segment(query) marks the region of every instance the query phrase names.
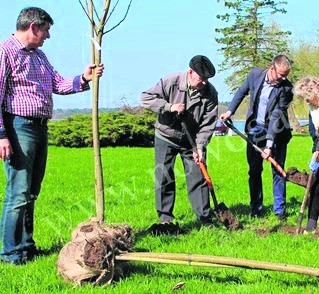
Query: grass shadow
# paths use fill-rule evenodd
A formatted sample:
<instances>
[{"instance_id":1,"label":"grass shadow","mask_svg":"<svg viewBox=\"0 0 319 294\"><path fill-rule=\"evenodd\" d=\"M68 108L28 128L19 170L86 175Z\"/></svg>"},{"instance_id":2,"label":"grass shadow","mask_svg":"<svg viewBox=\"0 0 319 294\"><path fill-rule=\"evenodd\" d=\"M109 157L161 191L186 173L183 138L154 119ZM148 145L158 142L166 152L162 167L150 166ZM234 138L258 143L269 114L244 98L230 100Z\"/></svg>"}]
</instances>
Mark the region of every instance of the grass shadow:
<instances>
[{"instance_id":1,"label":"grass shadow","mask_svg":"<svg viewBox=\"0 0 319 294\"><path fill-rule=\"evenodd\" d=\"M36 254L34 255L38 257L45 256L49 256L56 253L60 252L64 245L64 244L60 242L56 244L53 244L50 248L46 249L42 249L41 247L38 248Z\"/></svg>"},{"instance_id":2,"label":"grass shadow","mask_svg":"<svg viewBox=\"0 0 319 294\"><path fill-rule=\"evenodd\" d=\"M195 220L187 223L183 223L180 227L180 232L176 235L177 234L168 235L164 235L159 236L153 235L149 232L149 228L142 230L137 231L135 234L136 239L144 238L148 236L159 237L163 238L164 236L168 239L164 240L168 242L175 241L176 236L181 235L188 234L192 231L202 229L203 225L200 221ZM227 207L233 214L242 226L241 229L245 229L245 226L251 224L253 218L250 215L250 207L248 204L238 203L238 204ZM301 200L299 200L294 196L289 199L289 202L286 203L287 211L294 212L299 212L299 208L301 204ZM273 213L273 205L269 204L271 205L263 206L263 211L262 215L258 218L262 219L266 219L270 217ZM214 210L212 207L212 227L218 228L222 228L226 226L217 218ZM279 231L285 224L281 222L276 224L270 228L266 228L268 233L273 233ZM295 213L291 213L288 217L293 217ZM209 227L209 225L206 226Z\"/></svg>"},{"instance_id":3,"label":"grass shadow","mask_svg":"<svg viewBox=\"0 0 319 294\"><path fill-rule=\"evenodd\" d=\"M134 235L136 242L140 241L145 238L151 237L152 238L159 238L167 244L173 243L176 242L176 238L180 235L183 235L187 233L184 229L184 227L181 227L179 232L178 233L166 234L163 233L163 234L156 235L150 232L149 229L149 228L143 230L139 230L135 232L134 231ZM143 249L133 249L136 251L146 251Z\"/></svg>"}]
</instances>

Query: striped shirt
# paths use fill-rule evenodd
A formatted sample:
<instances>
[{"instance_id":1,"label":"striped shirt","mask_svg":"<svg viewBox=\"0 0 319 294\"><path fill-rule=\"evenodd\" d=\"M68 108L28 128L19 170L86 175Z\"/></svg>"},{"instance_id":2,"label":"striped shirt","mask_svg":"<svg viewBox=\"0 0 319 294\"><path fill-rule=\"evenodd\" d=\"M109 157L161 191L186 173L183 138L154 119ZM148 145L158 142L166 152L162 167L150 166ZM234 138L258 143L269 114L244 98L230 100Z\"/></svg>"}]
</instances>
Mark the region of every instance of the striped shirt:
<instances>
[{"instance_id":1,"label":"striped shirt","mask_svg":"<svg viewBox=\"0 0 319 294\"><path fill-rule=\"evenodd\" d=\"M52 93L56 94L65 95L83 91L89 89L89 84L81 85L81 75L74 78L63 78L52 66L43 52L38 49L27 49L16 37L12 35L0 45L0 105L2 105L2 111L0 114L0 138L5 134L2 116L3 111L21 116L25 116L39 118L52 118L53 104Z\"/></svg>"}]
</instances>

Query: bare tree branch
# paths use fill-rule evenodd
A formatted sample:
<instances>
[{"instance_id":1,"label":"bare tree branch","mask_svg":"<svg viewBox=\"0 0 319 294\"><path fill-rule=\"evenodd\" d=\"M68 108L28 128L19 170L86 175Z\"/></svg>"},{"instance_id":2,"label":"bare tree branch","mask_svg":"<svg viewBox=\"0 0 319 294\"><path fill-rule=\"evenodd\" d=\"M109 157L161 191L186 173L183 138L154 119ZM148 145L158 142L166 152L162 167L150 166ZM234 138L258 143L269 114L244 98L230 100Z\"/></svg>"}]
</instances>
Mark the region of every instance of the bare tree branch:
<instances>
[{"instance_id":1,"label":"bare tree branch","mask_svg":"<svg viewBox=\"0 0 319 294\"><path fill-rule=\"evenodd\" d=\"M81 1L82 0L79 0L79 2L82 8L85 13L91 24L94 29L94 30L97 35L96 27L93 17L92 20L84 6L83 5Z\"/></svg>"},{"instance_id":2,"label":"bare tree branch","mask_svg":"<svg viewBox=\"0 0 319 294\"><path fill-rule=\"evenodd\" d=\"M114 11L119 2L119 0L118 0L114 6L112 10L109 14L109 16L106 20L106 24L107 23Z\"/></svg>"},{"instance_id":3,"label":"bare tree branch","mask_svg":"<svg viewBox=\"0 0 319 294\"><path fill-rule=\"evenodd\" d=\"M105 3L105 5L103 9L103 14L101 19L100 21L99 28L98 30L100 34L101 32L103 37L103 30L106 22L106 18L109 10L111 0L106 0Z\"/></svg>"},{"instance_id":4,"label":"bare tree branch","mask_svg":"<svg viewBox=\"0 0 319 294\"><path fill-rule=\"evenodd\" d=\"M93 10L96 16L100 23L100 19L95 7L93 0L92 2Z\"/></svg>"},{"instance_id":5,"label":"bare tree branch","mask_svg":"<svg viewBox=\"0 0 319 294\"><path fill-rule=\"evenodd\" d=\"M110 32L111 31L120 25L125 19L128 14L132 1L133 0L130 0L130 2L128 6L127 10L122 20L116 25L111 28L111 29L104 32L103 35Z\"/></svg>"}]
</instances>

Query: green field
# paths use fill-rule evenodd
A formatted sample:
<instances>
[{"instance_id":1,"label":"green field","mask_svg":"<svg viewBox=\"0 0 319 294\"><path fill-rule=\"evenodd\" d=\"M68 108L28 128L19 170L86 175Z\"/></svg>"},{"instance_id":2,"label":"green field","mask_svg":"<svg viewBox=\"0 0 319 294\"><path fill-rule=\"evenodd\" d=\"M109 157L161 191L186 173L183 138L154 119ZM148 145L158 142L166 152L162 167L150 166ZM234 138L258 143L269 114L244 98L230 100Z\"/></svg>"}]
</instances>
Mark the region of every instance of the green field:
<instances>
[{"instance_id":1,"label":"green field","mask_svg":"<svg viewBox=\"0 0 319 294\"><path fill-rule=\"evenodd\" d=\"M279 223L272 213L271 178L269 163L264 162L264 203L267 214L263 219L249 219L249 202L245 153L245 143L238 137L213 137L209 147L208 168L216 189L218 200L225 203L237 216L244 225L244 229L240 231L230 232L217 222L214 228L200 228L195 225L195 217L191 210L187 197L184 177L181 162L177 162L176 170L177 182L177 196L174 214L185 233L178 236L167 236L155 237L146 233L147 228L157 220L154 205L153 184L154 148L104 148L102 153L105 183L105 222L110 224L127 223L135 230L135 249L141 251L200 254L244 258L273 262L295 264L319 268L318 240L311 236L285 234L272 229L278 227ZM0 264L0 285L1 293L172 293L175 285L180 282L185 282L184 288L176 291L183 293L318 293L319 280L313 277L289 273L245 269L196 267L190 266L128 262L123 279L107 287L93 287L89 285L78 287L65 283L57 272L56 263L59 251L70 239L72 230L81 222L86 221L95 214L95 209L92 149L73 149L50 147L47 170L41 193L36 206L35 239L45 254L24 266L17 266ZM295 166L301 169L306 169L311 155L311 139L307 136L294 136L288 147L288 155L286 167ZM304 191L304 188L288 183L287 187L288 225L295 225ZM3 192L4 182L3 173L1 173L0 188ZM260 235L259 230L265 230L274 232ZM0 194L0 202L2 206L3 193Z\"/></svg>"}]
</instances>

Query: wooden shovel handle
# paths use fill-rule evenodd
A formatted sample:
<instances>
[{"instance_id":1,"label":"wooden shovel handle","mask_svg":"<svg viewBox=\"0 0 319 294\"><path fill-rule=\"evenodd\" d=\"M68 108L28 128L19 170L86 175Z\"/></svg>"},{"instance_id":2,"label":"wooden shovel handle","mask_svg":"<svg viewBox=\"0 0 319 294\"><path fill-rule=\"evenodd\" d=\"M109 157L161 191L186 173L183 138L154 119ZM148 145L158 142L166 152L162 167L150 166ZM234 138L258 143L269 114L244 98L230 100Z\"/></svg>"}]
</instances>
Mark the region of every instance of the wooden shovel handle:
<instances>
[{"instance_id":1,"label":"wooden shovel handle","mask_svg":"<svg viewBox=\"0 0 319 294\"><path fill-rule=\"evenodd\" d=\"M287 176L286 172L283 169L278 163L277 161L270 156L267 159L277 170L280 174L281 173L284 178L288 177Z\"/></svg>"},{"instance_id":2,"label":"wooden shovel handle","mask_svg":"<svg viewBox=\"0 0 319 294\"><path fill-rule=\"evenodd\" d=\"M211 179L207 171L206 167L204 163L200 161L198 164L199 167L208 186L210 190L213 188L213 184Z\"/></svg>"},{"instance_id":3,"label":"wooden shovel handle","mask_svg":"<svg viewBox=\"0 0 319 294\"><path fill-rule=\"evenodd\" d=\"M301 228L304 215L304 212L308 205L309 204L310 196L311 189L315 179L314 178L315 176L312 170L310 170L310 172L308 176L308 179L302 202L297 220L297 226L296 233L299 234L301 233L302 229L303 228Z\"/></svg>"},{"instance_id":4,"label":"wooden shovel handle","mask_svg":"<svg viewBox=\"0 0 319 294\"><path fill-rule=\"evenodd\" d=\"M253 141L249 139L249 137L245 135L241 132L235 127L230 119L223 122L228 127L230 128L243 139L254 147L255 150L261 153L263 153L263 150L255 144L254 143ZM267 159L277 170L280 174L281 173L284 178L286 178L286 173L283 169L273 158L269 156Z\"/></svg>"}]
</instances>

